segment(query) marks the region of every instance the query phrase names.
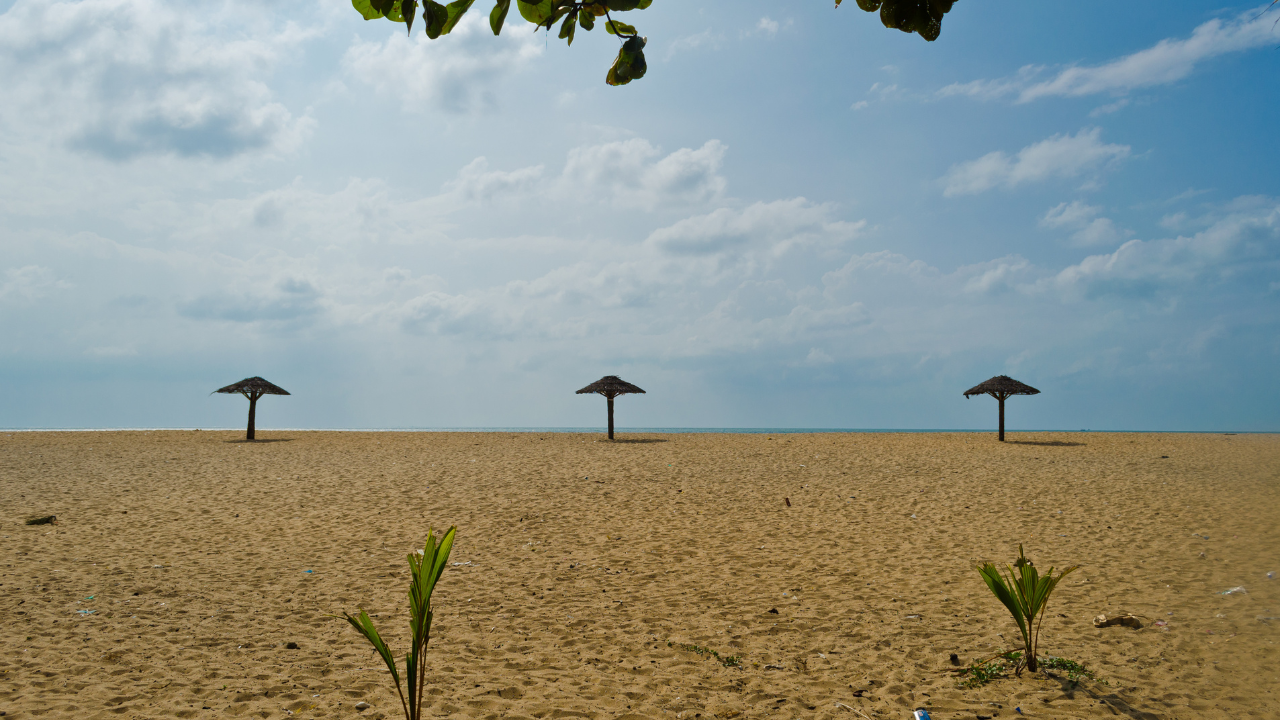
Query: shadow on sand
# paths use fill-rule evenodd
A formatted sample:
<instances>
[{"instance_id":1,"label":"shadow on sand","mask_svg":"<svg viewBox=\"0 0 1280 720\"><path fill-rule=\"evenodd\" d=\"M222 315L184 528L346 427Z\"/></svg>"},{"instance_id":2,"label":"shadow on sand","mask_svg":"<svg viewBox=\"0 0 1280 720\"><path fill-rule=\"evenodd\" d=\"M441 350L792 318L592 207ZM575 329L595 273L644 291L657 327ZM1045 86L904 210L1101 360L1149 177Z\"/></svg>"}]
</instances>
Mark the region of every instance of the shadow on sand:
<instances>
[{"instance_id":1,"label":"shadow on sand","mask_svg":"<svg viewBox=\"0 0 1280 720\"><path fill-rule=\"evenodd\" d=\"M269 443L290 442L294 440L291 438L276 438L274 439L262 439L248 440L244 439L223 441L227 444L262 444Z\"/></svg>"},{"instance_id":2,"label":"shadow on sand","mask_svg":"<svg viewBox=\"0 0 1280 720\"><path fill-rule=\"evenodd\" d=\"M1162 716L1156 713L1146 711L1136 706L1129 700L1123 697L1117 692L1102 693L1078 683L1073 682L1066 678L1046 673L1053 680L1059 683L1066 698L1074 699L1077 692L1081 693L1099 703L1110 710L1113 716L1122 715L1135 720L1159 720Z\"/></svg>"},{"instance_id":3,"label":"shadow on sand","mask_svg":"<svg viewBox=\"0 0 1280 720\"><path fill-rule=\"evenodd\" d=\"M1058 447L1073 447L1084 446L1086 443L1077 442L1055 441L1030 441L1008 440L1006 444Z\"/></svg>"},{"instance_id":4,"label":"shadow on sand","mask_svg":"<svg viewBox=\"0 0 1280 720\"><path fill-rule=\"evenodd\" d=\"M668 439L648 438L637 438L635 439L625 438L623 439L616 439L610 442L621 444L639 444L662 443L668 442Z\"/></svg>"}]
</instances>

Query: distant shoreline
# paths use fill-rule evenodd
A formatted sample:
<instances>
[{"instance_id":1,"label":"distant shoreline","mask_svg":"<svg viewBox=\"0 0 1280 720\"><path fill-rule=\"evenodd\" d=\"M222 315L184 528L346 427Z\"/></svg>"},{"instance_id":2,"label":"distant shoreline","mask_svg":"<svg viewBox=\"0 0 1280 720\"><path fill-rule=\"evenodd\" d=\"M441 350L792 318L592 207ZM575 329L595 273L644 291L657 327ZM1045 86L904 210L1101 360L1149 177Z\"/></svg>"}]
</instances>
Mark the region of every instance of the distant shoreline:
<instances>
[{"instance_id":1,"label":"distant shoreline","mask_svg":"<svg viewBox=\"0 0 1280 720\"><path fill-rule=\"evenodd\" d=\"M957 433L983 434L996 432L995 428L965 429L839 428L687 428L617 427L616 433L643 434L877 434L910 433L926 434ZM347 433L367 432L406 433L418 432L429 433L572 433L597 434L606 431L601 427L451 427L367 428L258 428L262 432L324 432ZM1114 430L1016 429L1006 431L1011 434L1042 433L1096 434L1102 433L1263 435L1280 433L1280 430ZM0 428L3 433L26 432L154 432L177 431L243 432L243 426L233 427L167 427L145 428L132 427L92 428L55 427L27 428Z\"/></svg>"}]
</instances>

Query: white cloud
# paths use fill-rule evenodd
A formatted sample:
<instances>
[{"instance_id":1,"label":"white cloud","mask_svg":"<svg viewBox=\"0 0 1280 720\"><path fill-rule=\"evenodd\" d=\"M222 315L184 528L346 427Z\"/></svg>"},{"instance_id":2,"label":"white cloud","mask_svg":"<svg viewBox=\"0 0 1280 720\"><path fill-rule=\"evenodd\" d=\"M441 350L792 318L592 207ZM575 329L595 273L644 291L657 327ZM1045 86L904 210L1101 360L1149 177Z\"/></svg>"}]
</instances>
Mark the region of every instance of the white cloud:
<instances>
[{"instance_id":1,"label":"white cloud","mask_svg":"<svg viewBox=\"0 0 1280 720\"><path fill-rule=\"evenodd\" d=\"M984 192L998 187L1012 188L1025 183L1041 181L1056 177L1066 178L1075 177L1126 157L1130 154L1130 146L1101 143L1099 128L1083 129L1075 135L1057 135L1024 148L1012 157L1001 151L992 152L980 158L953 166L942 180L947 197Z\"/></svg>"},{"instance_id":2,"label":"white cloud","mask_svg":"<svg viewBox=\"0 0 1280 720\"><path fill-rule=\"evenodd\" d=\"M258 21L253 11L243 8L212 7L199 12L185 11L160 0L90 0L54 3L20 0L0 17L0 94L5 98L0 115L12 132L33 133L118 162L145 155L229 157L248 152L287 150L299 145L314 123L308 118L295 118L262 81L279 61L310 35L290 23L279 29Z\"/></svg>"},{"instance_id":3,"label":"white cloud","mask_svg":"<svg viewBox=\"0 0 1280 720\"><path fill-rule=\"evenodd\" d=\"M98 357L108 358L129 357L138 356L137 348L129 344L125 346L103 346L93 347L86 350L84 354Z\"/></svg>"},{"instance_id":4,"label":"white cloud","mask_svg":"<svg viewBox=\"0 0 1280 720\"><path fill-rule=\"evenodd\" d=\"M322 294L309 280L285 276L264 291L254 287L244 287L236 291L221 291L201 296L181 303L178 307L179 315L196 320L213 320L240 323L295 323L305 321L322 312Z\"/></svg>"},{"instance_id":5,"label":"white cloud","mask_svg":"<svg viewBox=\"0 0 1280 720\"><path fill-rule=\"evenodd\" d=\"M975 81L947 86L939 92L944 96L964 95L988 99L1016 95L1020 104L1047 97L1076 97L1105 93L1122 95L1137 89L1172 83L1189 76L1199 63L1225 54L1276 45L1280 40L1275 31L1273 17L1252 9L1226 22L1219 19L1210 20L1196 27L1189 38L1165 39L1151 47L1100 65L1084 67L1073 66L1058 71L1051 79L1039 80L1046 70L1044 66L1026 66L1011 78ZM1114 105L1101 110L1108 112L1124 106Z\"/></svg>"},{"instance_id":6,"label":"white cloud","mask_svg":"<svg viewBox=\"0 0 1280 720\"><path fill-rule=\"evenodd\" d=\"M1029 261L1016 255L976 265L968 266L957 271L961 275L969 278L962 283L964 292L972 294L983 295L1015 289L1020 280L1024 280L1033 270Z\"/></svg>"},{"instance_id":7,"label":"white cloud","mask_svg":"<svg viewBox=\"0 0 1280 720\"><path fill-rule=\"evenodd\" d=\"M490 170L487 159L480 156L460 170L456 178L445 186L448 190L464 200L475 202L487 202L503 196L524 194L535 190L544 175L544 167L540 165L509 171Z\"/></svg>"},{"instance_id":8,"label":"white cloud","mask_svg":"<svg viewBox=\"0 0 1280 720\"><path fill-rule=\"evenodd\" d=\"M1203 283L1215 284L1228 281L1241 285L1251 276L1259 285L1280 270L1280 206L1273 202L1269 205L1230 213L1195 235L1156 240L1130 240L1111 253L1091 256L1058 272L1051 280L1041 281L1040 286L1050 285L1070 298L1093 297L1103 294L1148 295L1162 288L1179 288L1186 292Z\"/></svg>"},{"instance_id":9,"label":"white cloud","mask_svg":"<svg viewBox=\"0 0 1280 720\"><path fill-rule=\"evenodd\" d=\"M727 147L717 140L710 140L699 148L682 148L666 154L644 138L578 146L569 151L560 175L548 177L542 164L508 171L491 169L485 157L475 158L444 186L455 199L483 203L503 198L510 200L531 199L543 202L573 200L580 202L587 196L592 203L603 203L610 207L650 209L713 202L723 197L727 182L719 172Z\"/></svg>"},{"instance_id":10,"label":"white cloud","mask_svg":"<svg viewBox=\"0 0 1280 720\"><path fill-rule=\"evenodd\" d=\"M1100 213L1101 207L1093 206L1077 200L1070 203L1062 203L1050 209L1042 219L1040 224L1045 227L1057 228L1078 226L1086 223Z\"/></svg>"},{"instance_id":11,"label":"white cloud","mask_svg":"<svg viewBox=\"0 0 1280 720\"><path fill-rule=\"evenodd\" d=\"M761 18L757 24L757 30L770 36L775 35L778 31L780 26L778 22L766 16Z\"/></svg>"},{"instance_id":12,"label":"white cloud","mask_svg":"<svg viewBox=\"0 0 1280 720\"><path fill-rule=\"evenodd\" d=\"M865 226L863 222L852 223L836 220L833 205L813 204L802 197L766 203L758 202L743 209L720 208L707 214L691 217L652 232L646 241L666 253L674 255L702 255L735 254L747 249L764 247L771 254L780 254L793 247L807 244L841 242L852 238Z\"/></svg>"},{"instance_id":13,"label":"white cloud","mask_svg":"<svg viewBox=\"0 0 1280 720\"><path fill-rule=\"evenodd\" d=\"M1127 234L1116 227L1113 221L1108 218L1095 218L1073 233L1072 240L1078 246L1086 247L1111 244L1119 241Z\"/></svg>"},{"instance_id":14,"label":"white cloud","mask_svg":"<svg viewBox=\"0 0 1280 720\"><path fill-rule=\"evenodd\" d=\"M1096 206L1092 206L1077 200L1070 203L1062 203L1050 209L1039 223L1042 227L1073 230L1071 237L1074 245L1085 247L1116 243L1128 234L1117 228L1111 218L1097 217L1102 208Z\"/></svg>"},{"instance_id":15,"label":"white cloud","mask_svg":"<svg viewBox=\"0 0 1280 720\"><path fill-rule=\"evenodd\" d=\"M713 32L710 28L701 32L677 38L667 43L663 59L668 61L678 54L684 52L696 51L703 48L720 49L726 40L722 34Z\"/></svg>"},{"instance_id":16,"label":"white cloud","mask_svg":"<svg viewBox=\"0 0 1280 720\"><path fill-rule=\"evenodd\" d=\"M806 364L813 365L827 365L834 362L834 358L827 353L817 348L811 348L806 358Z\"/></svg>"},{"instance_id":17,"label":"white cloud","mask_svg":"<svg viewBox=\"0 0 1280 720\"><path fill-rule=\"evenodd\" d=\"M438 110L453 113L465 113L490 110L496 106L499 86L505 78L516 73L544 51L542 43L532 33L508 31L495 38L489 28L487 14L472 11L446 36L431 41L423 32L415 32L410 38L400 29L394 30L382 43L358 41L348 49L343 59L344 66L350 74L381 92L399 98L406 109L419 111Z\"/></svg>"},{"instance_id":18,"label":"white cloud","mask_svg":"<svg viewBox=\"0 0 1280 720\"><path fill-rule=\"evenodd\" d=\"M58 278L50 268L34 265L29 265L24 267L9 269L4 272L4 279L0 286L0 301L15 301L24 304L46 297L56 291L70 288L70 284Z\"/></svg>"},{"instance_id":19,"label":"white cloud","mask_svg":"<svg viewBox=\"0 0 1280 720\"><path fill-rule=\"evenodd\" d=\"M855 110L860 110L864 109L873 103L884 102L905 97L908 94L895 83L887 83L876 82L871 85L866 94L867 98L856 102L850 107Z\"/></svg>"},{"instance_id":20,"label":"white cloud","mask_svg":"<svg viewBox=\"0 0 1280 720\"><path fill-rule=\"evenodd\" d=\"M563 181L569 190L579 192L584 188L591 188L594 196L610 196L615 203L628 206L651 207L662 202L705 202L723 195L726 182L719 172L727 147L717 140L710 140L698 149L682 148L665 156L647 140L637 138L629 140L575 148L569 152L563 174Z\"/></svg>"}]
</instances>

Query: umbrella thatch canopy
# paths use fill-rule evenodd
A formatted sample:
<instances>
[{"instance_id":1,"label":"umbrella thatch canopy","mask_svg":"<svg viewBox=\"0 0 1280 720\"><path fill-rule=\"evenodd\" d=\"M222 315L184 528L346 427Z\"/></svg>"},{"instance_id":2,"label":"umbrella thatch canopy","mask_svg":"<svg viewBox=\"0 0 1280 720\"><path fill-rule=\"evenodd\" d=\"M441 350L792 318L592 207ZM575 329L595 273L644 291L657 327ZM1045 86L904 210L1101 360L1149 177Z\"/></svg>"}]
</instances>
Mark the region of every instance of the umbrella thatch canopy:
<instances>
[{"instance_id":1,"label":"umbrella thatch canopy","mask_svg":"<svg viewBox=\"0 0 1280 720\"><path fill-rule=\"evenodd\" d=\"M260 377L254 376L216 390L215 393L230 394L241 394L250 400L246 440L255 440L255 428L256 402L264 394L283 395L290 395L289 392Z\"/></svg>"},{"instance_id":2,"label":"umbrella thatch canopy","mask_svg":"<svg viewBox=\"0 0 1280 720\"><path fill-rule=\"evenodd\" d=\"M1004 403L1007 398L1014 395L1030 395L1039 394L1040 391L1005 375L1001 375L992 378L964 392L966 399L973 395L987 394L997 399L999 403L999 440L1004 442Z\"/></svg>"},{"instance_id":3,"label":"umbrella thatch canopy","mask_svg":"<svg viewBox=\"0 0 1280 720\"><path fill-rule=\"evenodd\" d=\"M610 440L614 439L614 397L625 394L645 394L645 391L637 386L622 380L616 376L605 376L599 380L577 391L576 394L587 394L596 393L602 395L607 399L608 419L608 436Z\"/></svg>"}]
</instances>

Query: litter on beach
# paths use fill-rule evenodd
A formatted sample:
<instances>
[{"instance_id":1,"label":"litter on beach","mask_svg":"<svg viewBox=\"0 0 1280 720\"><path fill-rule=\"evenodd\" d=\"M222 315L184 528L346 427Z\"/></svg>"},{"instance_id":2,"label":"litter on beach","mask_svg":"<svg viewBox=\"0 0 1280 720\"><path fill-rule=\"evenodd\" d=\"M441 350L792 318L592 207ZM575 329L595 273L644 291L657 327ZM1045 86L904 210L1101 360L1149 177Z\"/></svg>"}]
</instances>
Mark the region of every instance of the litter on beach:
<instances>
[{"instance_id":1,"label":"litter on beach","mask_svg":"<svg viewBox=\"0 0 1280 720\"><path fill-rule=\"evenodd\" d=\"M1102 628L1116 626L1130 627L1135 629L1139 629L1143 626L1139 618L1131 614L1125 614L1108 618L1105 614L1099 614L1093 620L1095 628Z\"/></svg>"},{"instance_id":2,"label":"litter on beach","mask_svg":"<svg viewBox=\"0 0 1280 720\"><path fill-rule=\"evenodd\" d=\"M1225 595L1242 594L1247 594L1246 589L1242 586L1235 586L1237 587L1230 588L1217 594Z\"/></svg>"}]
</instances>

